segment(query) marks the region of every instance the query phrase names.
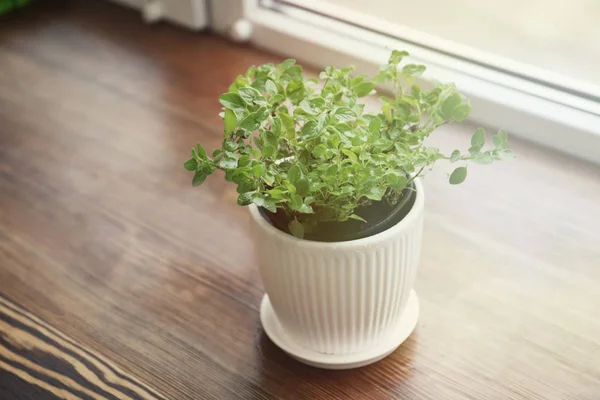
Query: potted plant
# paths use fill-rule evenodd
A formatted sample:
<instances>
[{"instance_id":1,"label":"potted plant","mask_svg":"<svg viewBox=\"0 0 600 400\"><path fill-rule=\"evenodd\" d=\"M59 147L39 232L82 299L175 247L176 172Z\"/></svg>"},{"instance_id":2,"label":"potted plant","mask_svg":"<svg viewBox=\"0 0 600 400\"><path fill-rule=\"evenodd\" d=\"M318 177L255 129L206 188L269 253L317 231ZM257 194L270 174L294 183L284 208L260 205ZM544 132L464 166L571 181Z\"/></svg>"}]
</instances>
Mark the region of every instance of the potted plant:
<instances>
[{"instance_id":1,"label":"potted plant","mask_svg":"<svg viewBox=\"0 0 600 400\"><path fill-rule=\"evenodd\" d=\"M484 150L485 136L483 129L476 129L467 152L454 151L449 155L442 154L437 148L424 146L424 141L436 128L449 122L465 120L470 112L471 106L452 84L439 84L431 90L420 89L413 81L426 70L423 65L401 64L407 52L393 51L388 62L372 80L363 75L352 76L352 68L327 67L317 79L304 79L301 67L291 59L277 65L252 66L245 75L239 77L219 99L223 106L224 134L222 146L209 157L199 143L192 151L192 158L185 162L185 168L194 172L193 185L199 185L217 169L225 171L225 180L237 183L238 205L249 206L262 276L266 294L261 305L261 320L266 332L277 345L303 362L327 368L347 368L368 364L384 357L400 345L413 330L418 316L418 303L413 288L419 258L425 192L419 178L440 159L459 164L449 176L450 184L462 183L467 174L466 161L484 164L514 156L507 146L507 134L501 130L495 135L491 149ZM382 106L376 113L367 112L359 99L375 93L375 85L384 83L393 86L393 97L381 97Z\"/></svg>"}]
</instances>

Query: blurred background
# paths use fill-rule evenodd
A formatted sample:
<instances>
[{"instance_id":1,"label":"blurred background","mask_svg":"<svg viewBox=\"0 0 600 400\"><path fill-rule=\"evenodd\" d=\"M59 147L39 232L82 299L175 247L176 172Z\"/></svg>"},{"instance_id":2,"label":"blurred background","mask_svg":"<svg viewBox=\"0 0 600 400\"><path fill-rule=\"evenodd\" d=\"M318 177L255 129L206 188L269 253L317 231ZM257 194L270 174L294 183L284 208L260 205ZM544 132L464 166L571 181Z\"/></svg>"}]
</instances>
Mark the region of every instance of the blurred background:
<instances>
[{"instance_id":1,"label":"blurred background","mask_svg":"<svg viewBox=\"0 0 600 400\"><path fill-rule=\"evenodd\" d=\"M516 0L494 1L458 0L450 2L435 0L424 0L417 2L382 0L369 2L354 0L326 0L322 2L348 8L393 24L399 24L416 31L469 47L480 52L490 53L518 62L546 69L551 72L578 79L588 85L599 85L600 42L593 39L600 37L600 28L595 22L600 15L600 2L593 0L562 1L558 0L534 0L520 1Z\"/></svg>"}]
</instances>

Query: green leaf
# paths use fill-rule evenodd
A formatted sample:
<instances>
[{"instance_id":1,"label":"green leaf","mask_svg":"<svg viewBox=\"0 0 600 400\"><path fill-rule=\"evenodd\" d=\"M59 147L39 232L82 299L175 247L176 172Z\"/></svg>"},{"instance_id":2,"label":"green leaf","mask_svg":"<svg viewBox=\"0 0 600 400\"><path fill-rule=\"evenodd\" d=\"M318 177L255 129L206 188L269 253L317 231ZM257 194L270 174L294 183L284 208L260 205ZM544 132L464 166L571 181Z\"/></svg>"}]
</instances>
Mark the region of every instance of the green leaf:
<instances>
[{"instance_id":1,"label":"green leaf","mask_svg":"<svg viewBox=\"0 0 600 400\"><path fill-rule=\"evenodd\" d=\"M355 86L354 88L354 92L358 98L364 97L368 95L374 90L375 86L372 82L362 82Z\"/></svg>"},{"instance_id":2,"label":"green leaf","mask_svg":"<svg viewBox=\"0 0 600 400\"><path fill-rule=\"evenodd\" d=\"M308 100L305 99L300 102L299 106L300 107L295 110L295 116L297 111L301 110L305 113L309 115L316 115L317 113L316 111L312 109L311 105Z\"/></svg>"},{"instance_id":3,"label":"green leaf","mask_svg":"<svg viewBox=\"0 0 600 400\"><path fill-rule=\"evenodd\" d=\"M504 143L508 143L508 137L507 132L503 131L505 130L500 129L497 134L500 138L501 137Z\"/></svg>"},{"instance_id":4,"label":"green leaf","mask_svg":"<svg viewBox=\"0 0 600 400\"><path fill-rule=\"evenodd\" d=\"M249 165L251 161L250 157L246 155L244 155L240 157L238 161L238 166L240 167L244 167Z\"/></svg>"},{"instance_id":5,"label":"green leaf","mask_svg":"<svg viewBox=\"0 0 600 400\"><path fill-rule=\"evenodd\" d=\"M257 190L256 189L256 186L254 182L250 179L246 179L242 174L238 174L235 179L239 181L237 189L237 191L239 194Z\"/></svg>"},{"instance_id":6,"label":"green leaf","mask_svg":"<svg viewBox=\"0 0 600 400\"><path fill-rule=\"evenodd\" d=\"M327 108L327 104L325 100L321 97L314 97L309 102L311 107L320 111L325 108Z\"/></svg>"},{"instance_id":7,"label":"green leaf","mask_svg":"<svg viewBox=\"0 0 600 400\"><path fill-rule=\"evenodd\" d=\"M348 108L341 107L336 110L334 114L338 121L339 122L347 122L352 121L356 119L356 116L354 112Z\"/></svg>"},{"instance_id":8,"label":"green leaf","mask_svg":"<svg viewBox=\"0 0 600 400\"><path fill-rule=\"evenodd\" d=\"M285 187L289 192L291 195L296 194L296 189L294 185L292 183L288 182L284 182Z\"/></svg>"},{"instance_id":9,"label":"green leaf","mask_svg":"<svg viewBox=\"0 0 600 400\"><path fill-rule=\"evenodd\" d=\"M347 156L350 159L354 161L358 161L357 155L353 152L347 149L342 149L341 152Z\"/></svg>"},{"instance_id":10,"label":"green leaf","mask_svg":"<svg viewBox=\"0 0 600 400\"><path fill-rule=\"evenodd\" d=\"M350 84L350 86L354 87L361 83L361 82L365 81L366 78L368 78L368 75L360 75L351 79Z\"/></svg>"},{"instance_id":11,"label":"green leaf","mask_svg":"<svg viewBox=\"0 0 600 400\"><path fill-rule=\"evenodd\" d=\"M292 59L288 59L284 61L277 66L277 70L280 72L286 71L286 70L295 65L296 61L297 60Z\"/></svg>"},{"instance_id":12,"label":"green leaf","mask_svg":"<svg viewBox=\"0 0 600 400\"><path fill-rule=\"evenodd\" d=\"M247 84L249 83L247 78L241 75L236 76L235 85L236 83L237 87L241 87L249 85Z\"/></svg>"},{"instance_id":13,"label":"green leaf","mask_svg":"<svg viewBox=\"0 0 600 400\"><path fill-rule=\"evenodd\" d=\"M262 122L268 119L269 115L269 112L267 108L263 106L256 111L257 116L256 117L257 121Z\"/></svg>"},{"instance_id":14,"label":"green leaf","mask_svg":"<svg viewBox=\"0 0 600 400\"><path fill-rule=\"evenodd\" d=\"M459 167L457 167L452 173L450 176L449 180L450 184L454 185L462 183L465 179L467 175L467 168L463 166Z\"/></svg>"},{"instance_id":15,"label":"green leaf","mask_svg":"<svg viewBox=\"0 0 600 400\"><path fill-rule=\"evenodd\" d=\"M223 169L234 169L236 168L238 164L238 160L234 158L230 157L227 157L222 159L219 163L219 167Z\"/></svg>"},{"instance_id":16,"label":"green leaf","mask_svg":"<svg viewBox=\"0 0 600 400\"><path fill-rule=\"evenodd\" d=\"M262 104L266 103L266 101L260 92L256 89L252 87L242 87L238 89L238 93L241 98L245 103L249 105L253 105L254 103L258 104Z\"/></svg>"},{"instance_id":17,"label":"green leaf","mask_svg":"<svg viewBox=\"0 0 600 400\"><path fill-rule=\"evenodd\" d=\"M238 86L236 82L234 82L229 86L228 91L228 92L233 93L237 93L237 88Z\"/></svg>"},{"instance_id":18,"label":"green leaf","mask_svg":"<svg viewBox=\"0 0 600 400\"><path fill-rule=\"evenodd\" d=\"M388 123L392 121L392 116L391 107L390 103L385 103L382 107L382 111Z\"/></svg>"},{"instance_id":19,"label":"green leaf","mask_svg":"<svg viewBox=\"0 0 600 400\"><path fill-rule=\"evenodd\" d=\"M232 140L228 140L224 142L223 147L224 150L231 152L235 151L238 147L238 143Z\"/></svg>"},{"instance_id":20,"label":"green leaf","mask_svg":"<svg viewBox=\"0 0 600 400\"><path fill-rule=\"evenodd\" d=\"M451 163L458 161L460 159L461 155L459 150L454 150L451 154L450 158L450 162L453 162Z\"/></svg>"},{"instance_id":21,"label":"green leaf","mask_svg":"<svg viewBox=\"0 0 600 400\"><path fill-rule=\"evenodd\" d=\"M421 88L417 85L413 85L411 88L411 95L416 99L420 99L421 97Z\"/></svg>"},{"instance_id":22,"label":"green leaf","mask_svg":"<svg viewBox=\"0 0 600 400\"><path fill-rule=\"evenodd\" d=\"M471 111L471 107L470 104L460 104L454 108L452 116L455 120L460 122L461 121L465 120L469 115Z\"/></svg>"},{"instance_id":23,"label":"green leaf","mask_svg":"<svg viewBox=\"0 0 600 400\"><path fill-rule=\"evenodd\" d=\"M223 150L219 149L215 149L212 154L213 159L214 158L217 158L223 155L224 154Z\"/></svg>"},{"instance_id":24,"label":"green leaf","mask_svg":"<svg viewBox=\"0 0 600 400\"><path fill-rule=\"evenodd\" d=\"M496 158L500 160L505 160L515 158L515 155L513 151L509 149L503 149L497 154Z\"/></svg>"},{"instance_id":25,"label":"green leaf","mask_svg":"<svg viewBox=\"0 0 600 400\"><path fill-rule=\"evenodd\" d=\"M418 100L412 97L408 96L400 96L397 100L400 102L404 103L406 105L413 106L411 107L417 108L419 107L419 103Z\"/></svg>"},{"instance_id":26,"label":"green leaf","mask_svg":"<svg viewBox=\"0 0 600 400\"><path fill-rule=\"evenodd\" d=\"M265 86L266 82L267 79L264 77L257 77L255 81L253 83L252 81L251 87L257 90L261 93L265 92L266 90Z\"/></svg>"},{"instance_id":27,"label":"green leaf","mask_svg":"<svg viewBox=\"0 0 600 400\"><path fill-rule=\"evenodd\" d=\"M493 138L494 147L503 148L507 145L508 139L507 134L504 130L499 130L497 134Z\"/></svg>"},{"instance_id":28,"label":"green leaf","mask_svg":"<svg viewBox=\"0 0 600 400\"><path fill-rule=\"evenodd\" d=\"M275 148L272 146L264 146L266 147L262 148L262 154L264 158L270 158L274 156L275 154Z\"/></svg>"},{"instance_id":29,"label":"green leaf","mask_svg":"<svg viewBox=\"0 0 600 400\"><path fill-rule=\"evenodd\" d=\"M295 219L289 223L288 228L289 229L291 234L296 237L303 240L305 231L304 227L300 222Z\"/></svg>"},{"instance_id":30,"label":"green leaf","mask_svg":"<svg viewBox=\"0 0 600 400\"><path fill-rule=\"evenodd\" d=\"M193 186L198 186L202 184L205 180L208 175L205 171L199 170L194 174L194 175L192 183Z\"/></svg>"},{"instance_id":31,"label":"green leaf","mask_svg":"<svg viewBox=\"0 0 600 400\"><path fill-rule=\"evenodd\" d=\"M328 147L324 144L320 144L314 148L312 152L312 153L315 157L319 159L324 158L328 149Z\"/></svg>"},{"instance_id":32,"label":"green leaf","mask_svg":"<svg viewBox=\"0 0 600 400\"><path fill-rule=\"evenodd\" d=\"M225 134L229 134L234 131L237 126L237 119L235 114L231 109L227 108L224 113L224 130Z\"/></svg>"},{"instance_id":33,"label":"green leaf","mask_svg":"<svg viewBox=\"0 0 600 400\"><path fill-rule=\"evenodd\" d=\"M244 193L240 193L238 196L237 200L237 204L241 206L246 206L252 204L254 200L254 197L255 193L253 192L248 192Z\"/></svg>"},{"instance_id":34,"label":"green leaf","mask_svg":"<svg viewBox=\"0 0 600 400\"><path fill-rule=\"evenodd\" d=\"M263 205L262 206L269 211L276 214L277 210L276 204L270 201L264 201Z\"/></svg>"},{"instance_id":35,"label":"green leaf","mask_svg":"<svg viewBox=\"0 0 600 400\"><path fill-rule=\"evenodd\" d=\"M311 206L307 204L303 204L298 211L303 214L311 214L314 212Z\"/></svg>"},{"instance_id":36,"label":"green leaf","mask_svg":"<svg viewBox=\"0 0 600 400\"><path fill-rule=\"evenodd\" d=\"M219 102L226 108L234 110L238 110L241 111L246 109L246 105L243 99L238 94L234 93L227 93L219 96Z\"/></svg>"},{"instance_id":37,"label":"green leaf","mask_svg":"<svg viewBox=\"0 0 600 400\"><path fill-rule=\"evenodd\" d=\"M297 194L293 194L291 197L290 206L291 209L297 211L302 207L303 203L302 197L301 196Z\"/></svg>"},{"instance_id":38,"label":"green leaf","mask_svg":"<svg viewBox=\"0 0 600 400\"><path fill-rule=\"evenodd\" d=\"M278 90L276 84L271 80L266 80L265 85L266 92L270 94L271 95L277 94Z\"/></svg>"},{"instance_id":39,"label":"green leaf","mask_svg":"<svg viewBox=\"0 0 600 400\"><path fill-rule=\"evenodd\" d=\"M282 75L282 79L288 81L302 81L302 67L298 66L299 65L295 65L291 67L286 69Z\"/></svg>"},{"instance_id":40,"label":"green leaf","mask_svg":"<svg viewBox=\"0 0 600 400\"><path fill-rule=\"evenodd\" d=\"M350 133L352 129L350 125L346 123L340 123L336 125L335 124L335 129L342 133Z\"/></svg>"},{"instance_id":41,"label":"green leaf","mask_svg":"<svg viewBox=\"0 0 600 400\"><path fill-rule=\"evenodd\" d=\"M305 99L307 92L303 82L300 80L297 81L293 80L289 82L286 88L286 93L288 98L293 105L298 105L301 101Z\"/></svg>"},{"instance_id":42,"label":"green leaf","mask_svg":"<svg viewBox=\"0 0 600 400\"><path fill-rule=\"evenodd\" d=\"M269 186L273 186L275 179L274 175L269 172L267 172L262 178L265 183Z\"/></svg>"},{"instance_id":43,"label":"green leaf","mask_svg":"<svg viewBox=\"0 0 600 400\"><path fill-rule=\"evenodd\" d=\"M259 207L263 207L264 206L266 202L264 196L258 193L255 193L252 197L252 202Z\"/></svg>"},{"instance_id":44,"label":"green leaf","mask_svg":"<svg viewBox=\"0 0 600 400\"><path fill-rule=\"evenodd\" d=\"M386 191L387 190L383 187L373 187L370 192L366 194L366 197L372 200L376 201L380 201L384 195Z\"/></svg>"},{"instance_id":45,"label":"green leaf","mask_svg":"<svg viewBox=\"0 0 600 400\"><path fill-rule=\"evenodd\" d=\"M283 127L281 118L277 117L273 117L275 118L272 118L270 123L273 134L277 137L279 137L282 133L282 129Z\"/></svg>"},{"instance_id":46,"label":"green leaf","mask_svg":"<svg viewBox=\"0 0 600 400\"><path fill-rule=\"evenodd\" d=\"M355 190L354 186L350 185L345 185L343 186L342 186L340 191L340 195L348 195L352 194Z\"/></svg>"},{"instance_id":47,"label":"green leaf","mask_svg":"<svg viewBox=\"0 0 600 400\"><path fill-rule=\"evenodd\" d=\"M300 131L300 135L303 140L311 139L317 137L319 134L319 125L317 121L312 120L305 123L305 124Z\"/></svg>"},{"instance_id":48,"label":"green leaf","mask_svg":"<svg viewBox=\"0 0 600 400\"><path fill-rule=\"evenodd\" d=\"M501 138L497 135L493 136L493 143L495 147L501 148L504 144Z\"/></svg>"},{"instance_id":49,"label":"green leaf","mask_svg":"<svg viewBox=\"0 0 600 400\"><path fill-rule=\"evenodd\" d=\"M357 220L362 222L366 223L367 221L358 215L356 214L352 214L348 217L351 219Z\"/></svg>"},{"instance_id":50,"label":"green leaf","mask_svg":"<svg viewBox=\"0 0 600 400\"><path fill-rule=\"evenodd\" d=\"M196 148L195 150L200 160L207 160L208 158L205 150L200 143L197 143Z\"/></svg>"},{"instance_id":51,"label":"green leaf","mask_svg":"<svg viewBox=\"0 0 600 400\"><path fill-rule=\"evenodd\" d=\"M393 50L388 61L388 64L399 64L402 60L405 57L409 56L409 53L405 51Z\"/></svg>"},{"instance_id":52,"label":"green leaf","mask_svg":"<svg viewBox=\"0 0 600 400\"><path fill-rule=\"evenodd\" d=\"M260 135L262 142L263 146L273 146L276 150L278 146L278 140L274 133L270 131L262 131Z\"/></svg>"},{"instance_id":53,"label":"green leaf","mask_svg":"<svg viewBox=\"0 0 600 400\"><path fill-rule=\"evenodd\" d=\"M302 175L302 173L298 165L294 165L292 166L291 166L287 173L287 178L290 183L295 184Z\"/></svg>"},{"instance_id":54,"label":"green leaf","mask_svg":"<svg viewBox=\"0 0 600 400\"><path fill-rule=\"evenodd\" d=\"M286 192L286 189L283 187L278 187L267 191L268 194L274 199L281 199Z\"/></svg>"},{"instance_id":55,"label":"green leaf","mask_svg":"<svg viewBox=\"0 0 600 400\"><path fill-rule=\"evenodd\" d=\"M260 126L260 123L257 118L260 115L256 112L254 112L249 114L244 118L240 122L240 127L250 132L257 130Z\"/></svg>"},{"instance_id":56,"label":"green leaf","mask_svg":"<svg viewBox=\"0 0 600 400\"><path fill-rule=\"evenodd\" d=\"M271 95L269 99L270 104L272 105L276 105L281 103L285 100L285 96L279 93L273 95Z\"/></svg>"},{"instance_id":57,"label":"green leaf","mask_svg":"<svg viewBox=\"0 0 600 400\"><path fill-rule=\"evenodd\" d=\"M184 168L189 171L195 171L198 164L198 163L195 158L191 158L184 163Z\"/></svg>"},{"instance_id":58,"label":"green leaf","mask_svg":"<svg viewBox=\"0 0 600 400\"><path fill-rule=\"evenodd\" d=\"M483 129L482 128L478 128L473 134L471 140L471 144L472 146L480 149L484 146L485 142L485 133Z\"/></svg>"},{"instance_id":59,"label":"green leaf","mask_svg":"<svg viewBox=\"0 0 600 400\"><path fill-rule=\"evenodd\" d=\"M395 113L395 119L399 119L403 121L404 121L408 120L411 115L412 111L411 111L410 107L405 104L402 104L398 103L394 109Z\"/></svg>"},{"instance_id":60,"label":"green leaf","mask_svg":"<svg viewBox=\"0 0 600 400\"><path fill-rule=\"evenodd\" d=\"M425 65L408 64L403 67L402 72L404 75L413 76L421 76L426 69Z\"/></svg>"},{"instance_id":61,"label":"green leaf","mask_svg":"<svg viewBox=\"0 0 600 400\"><path fill-rule=\"evenodd\" d=\"M475 155L472 156L472 161L478 164L486 165L491 163L495 160L490 152L485 152L483 153L479 153Z\"/></svg>"},{"instance_id":62,"label":"green leaf","mask_svg":"<svg viewBox=\"0 0 600 400\"><path fill-rule=\"evenodd\" d=\"M370 132L374 133L379 132L380 128L381 130L382 123L381 119L377 118L373 118L370 122L368 128Z\"/></svg>"},{"instance_id":63,"label":"green leaf","mask_svg":"<svg viewBox=\"0 0 600 400\"><path fill-rule=\"evenodd\" d=\"M295 124L294 120L289 114L285 113L280 113L279 116L287 133L291 136L295 135Z\"/></svg>"},{"instance_id":64,"label":"green leaf","mask_svg":"<svg viewBox=\"0 0 600 400\"><path fill-rule=\"evenodd\" d=\"M252 65L253 66L249 67L246 73L245 77L248 79L250 79L255 78L258 72L258 68L256 66Z\"/></svg>"},{"instance_id":65,"label":"green leaf","mask_svg":"<svg viewBox=\"0 0 600 400\"><path fill-rule=\"evenodd\" d=\"M265 166L262 164L256 164L252 169L254 176L258 177L262 177L266 170Z\"/></svg>"},{"instance_id":66,"label":"green leaf","mask_svg":"<svg viewBox=\"0 0 600 400\"><path fill-rule=\"evenodd\" d=\"M297 194L303 197L308 195L309 193L309 180L305 177L301 177L293 184L296 186Z\"/></svg>"},{"instance_id":67,"label":"green leaf","mask_svg":"<svg viewBox=\"0 0 600 400\"><path fill-rule=\"evenodd\" d=\"M445 98L441 106L441 114L444 119L449 119L453 117L455 108L462 103L462 99L459 93L454 92Z\"/></svg>"},{"instance_id":68,"label":"green leaf","mask_svg":"<svg viewBox=\"0 0 600 400\"><path fill-rule=\"evenodd\" d=\"M385 179L389 184L392 189L397 190L397 191L402 190L406 187L408 183L408 179L404 174L400 174L397 172L390 172L385 175Z\"/></svg>"},{"instance_id":69,"label":"green leaf","mask_svg":"<svg viewBox=\"0 0 600 400\"><path fill-rule=\"evenodd\" d=\"M478 154L482 148L482 146L471 146L468 150L468 151L471 155L472 156Z\"/></svg>"}]
</instances>

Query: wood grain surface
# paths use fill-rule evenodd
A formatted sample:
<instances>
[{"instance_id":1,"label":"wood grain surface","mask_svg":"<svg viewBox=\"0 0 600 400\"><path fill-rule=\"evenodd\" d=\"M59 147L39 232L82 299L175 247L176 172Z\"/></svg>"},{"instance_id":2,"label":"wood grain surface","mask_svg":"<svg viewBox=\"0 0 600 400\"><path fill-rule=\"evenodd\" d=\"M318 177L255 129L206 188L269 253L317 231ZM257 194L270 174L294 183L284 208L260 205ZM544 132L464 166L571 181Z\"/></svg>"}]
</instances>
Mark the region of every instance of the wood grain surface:
<instances>
[{"instance_id":1,"label":"wood grain surface","mask_svg":"<svg viewBox=\"0 0 600 400\"><path fill-rule=\"evenodd\" d=\"M247 210L235 205L236 191L217 173L200 188L191 188L191 177L182 166L196 140L212 149L220 143L222 132L217 96L250 64L279 61L283 58L229 42L207 33L194 33L165 25L145 26L137 13L106 2L44 2L0 18L0 308L0 399L176 399L562 399L600 400L600 168L514 139L515 161L489 166L473 166L463 186L449 186L444 166L425 180L426 210L422 259L416 285L422 307L418 328L394 354L370 367L347 371L321 371L294 362L272 344L260 328L258 309L263 291L248 225ZM444 128L430 139L444 149L468 146L470 126Z\"/></svg>"},{"instance_id":2,"label":"wood grain surface","mask_svg":"<svg viewBox=\"0 0 600 400\"><path fill-rule=\"evenodd\" d=\"M72 399L141 399L156 400L164 398L134 378L124 373L117 367L98 354L91 351L9 300L0 295L0 368L16 379L3 378L0 382L0 393L3 399L19 397L21 393L31 395L30 388L18 388L24 383L45 390L44 396L51 394L59 398Z\"/></svg>"}]
</instances>

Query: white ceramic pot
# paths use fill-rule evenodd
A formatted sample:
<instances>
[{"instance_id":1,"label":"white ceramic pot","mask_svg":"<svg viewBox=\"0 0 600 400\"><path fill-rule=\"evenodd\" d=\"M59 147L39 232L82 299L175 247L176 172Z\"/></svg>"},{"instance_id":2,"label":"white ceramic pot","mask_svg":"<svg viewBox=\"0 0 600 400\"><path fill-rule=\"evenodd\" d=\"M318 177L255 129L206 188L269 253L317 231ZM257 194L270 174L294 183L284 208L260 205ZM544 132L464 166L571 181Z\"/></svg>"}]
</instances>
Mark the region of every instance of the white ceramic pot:
<instances>
[{"instance_id":1,"label":"white ceramic pot","mask_svg":"<svg viewBox=\"0 0 600 400\"><path fill-rule=\"evenodd\" d=\"M405 218L388 230L366 238L342 242L319 242L298 239L273 227L261 214L256 206L250 206L260 271L266 292L261 308L261 320L268 335L278 346L296 358L309 364L327 368L348 368L368 364L384 357L400 345L413 330L418 316L418 302L412 290L419 261L422 232L424 196L422 183L417 178L415 203Z\"/></svg>"}]
</instances>

